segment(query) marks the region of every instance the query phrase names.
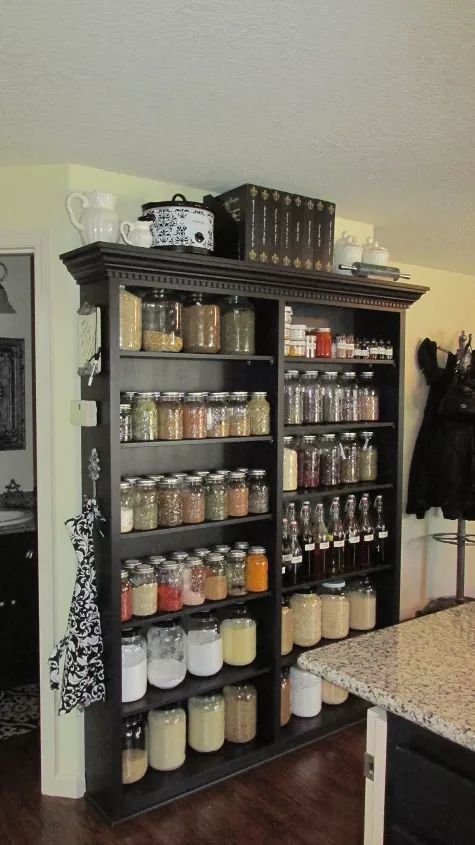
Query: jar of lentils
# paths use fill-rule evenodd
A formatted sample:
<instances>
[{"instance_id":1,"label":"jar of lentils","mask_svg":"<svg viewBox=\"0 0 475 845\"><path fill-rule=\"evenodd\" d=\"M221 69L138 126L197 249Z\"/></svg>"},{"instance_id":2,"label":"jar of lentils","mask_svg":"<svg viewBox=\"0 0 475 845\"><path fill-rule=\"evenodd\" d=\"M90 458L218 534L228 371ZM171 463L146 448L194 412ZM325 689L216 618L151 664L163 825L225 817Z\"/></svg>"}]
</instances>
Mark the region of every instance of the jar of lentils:
<instances>
[{"instance_id":1,"label":"jar of lentils","mask_svg":"<svg viewBox=\"0 0 475 845\"><path fill-rule=\"evenodd\" d=\"M359 393L356 381L356 372L345 372L341 374L340 381L342 396L342 420L345 422L355 422L359 420L359 401L358 397Z\"/></svg>"},{"instance_id":2,"label":"jar of lentils","mask_svg":"<svg viewBox=\"0 0 475 845\"><path fill-rule=\"evenodd\" d=\"M207 393L201 392L190 392L185 394L184 398L183 413L183 437L186 439L205 439L207 436L207 418L206 403Z\"/></svg>"},{"instance_id":3,"label":"jar of lentils","mask_svg":"<svg viewBox=\"0 0 475 845\"><path fill-rule=\"evenodd\" d=\"M158 408L159 432L159 438L163 440L179 440L183 439L183 394L176 392L163 392L160 397Z\"/></svg>"},{"instance_id":4,"label":"jar of lentils","mask_svg":"<svg viewBox=\"0 0 475 845\"><path fill-rule=\"evenodd\" d=\"M184 564L183 573L183 601L186 606L195 606L203 604L205 600L205 583L206 571L203 561L197 556L189 556Z\"/></svg>"},{"instance_id":5,"label":"jar of lentils","mask_svg":"<svg viewBox=\"0 0 475 845\"><path fill-rule=\"evenodd\" d=\"M303 436L301 442L300 447L297 453L298 475L297 483L299 488L313 489L318 487L320 483L320 449L317 444L316 436Z\"/></svg>"},{"instance_id":6,"label":"jar of lentils","mask_svg":"<svg viewBox=\"0 0 475 845\"><path fill-rule=\"evenodd\" d=\"M307 424L318 423L322 422L323 413L322 400L322 391L320 382L317 371L313 372L307 372L302 374L300 379L302 391L302 403L303 415L302 422Z\"/></svg>"},{"instance_id":7,"label":"jar of lentils","mask_svg":"<svg viewBox=\"0 0 475 845\"><path fill-rule=\"evenodd\" d=\"M145 393L135 393L132 407L132 435L134 441L153 441L158 439L158 409L155 394L150 391Z\"/></svg>"},{"instance_id":8,"label":"jar of lentils","mask_svg":"<svg viewBox=\"0 0 475 845\"><path fill-rule=\"evenodd\" d=\"M337 486L340 482L340 447L335 434L330 433L322 435L321 440L320 469L320 483L325 486Z\"/></svg>"},{"instance_id":9,"label":"jar of lentils","mask_svg":"<svg viewBox=\"0 0 475 845\"><path fill-rule=\"evenodd\" d=\"M141 479L135 484L133 517L134 525L133 523L134 530L144 531L153 530L158 527L158 513L157 490L156 483L150 479Z\"/></svg>"},{"instance_id":10,"label":"jar of lentils","mask_svg":"<svg viewBox=\"0 0 475 845\"><path fill-rule=\"evenodd\" d=\"M359 418L362 421L379 421L379 393L374 383L374 374L371 370L367 372L361 372L360 377L358 390Z\"/></svg>"},{"instance_id":11,"label":"jar of lentils","mask_svg":"<svg viewBox=\"0 0 475 845\"><path fill-rule=\"evenodd\" d=\"M205 492L201 478L194 476L188 476L185 480L181 491L182 513L182 519L184 524L198 524L204 522L205 518Z\"/></svg>"},{"instance_id":12,"label":"jar of lentils","mask_svg":"<svg viewBox=\"0 0 475 845\"><path fill-rule=\"evenodd\" d=\"M216 473L211 473L207 476L205 492L205 515L207 521L221 521L228 518L227 481L225 477L221 476Z\"/></svg>"},{"instance_id":13,"label":"jar of lentils","mask_svg":"<svg viewBox=\"0 0 475 845\"><path fill-rule=\"evenodd\" d=\"M228 433L230 437L245 437L250 436L250 414L247 400L248 396L246 392L231 392L228 397Z\"/></svg>"},{"instance_id":14,"label":"jar of lentils","mask_svg":"<svg viewBox=\"0 0 475 845\"><path fill-rule=\"evenodd\" d=\"M249 493L249 501L248 506L250 514L260 514L269 512L269 487L268 485L266 471L262 469L250 470L248 475Z\"/></svg>"},{"instance_id":15,"label":"jar of lentils","mask_svg":"<svg viewBox=\"0 0 475 845\"><path fill-rule=\"evenodd\" d=\"M242 596L247 594L245 579L246 575L246 551L237 549L233 549L228 553L226 565L227 587L227 592L229 596Z\"/></svg>"},{"instance_id":16,"label":"jar of lentils","mask_svg":"<svg viewBox=\"0 0 475 845\"><path fill-rule=\"evenodd\" d=\"M207 437L212 438L224 438L229 436L228 401L228 394L225 392L214 392L208 394L207 409Z\"/></svg>"},{"instance_id":17,"label":"jar of lentils","mask_svg":"<svg viewBox=\"0 0 475 845\"><path fill-rule=\"evenodd\" d=\"M123 481L120 486L121 500L121 533L127 533L133 530L134 524L134 489L131 483Z\"/></svg>"},{"instance_id":18,"label":"jar of lentils","mask_svg":"<svg viewBox=\"0 0 475 845\"><path fill-rule=\"evenodd\" d=\"M342 484L348 484L357 483L359 479L359 471L357 435L353 432L343 432L340 439L341 447L340 480Z\"/></svg>"},{"instance_id":19,"label":"jar of lentils","mask_svg":"<svg viewBox=\"0 0 475 845\"><path fill-rule=\"evenodd\" d=\"M321 380L322 396L322 406L323 412L322 417L322 421L326 423L341 422L343 418L342 399L343 394L341 385L338 382L338 372L329 371L322 374Z\"/></svg>"},{"instance_id":20,"label":"jar of lentils","mask_svg":"<svg viewBox=\"0 0 475 845\"><path fill-rule=\"evenodd\" d=\"M226 598L227 594L227 579L225 563L223 555L216 552L210 552L207 557L206 562L205 593L206 600L222 600Z\"/></svg>"},{"instance_id":21,"label":"jar of lentils","mask_svg":"<svg viewBox=\"0 0 475 845\"><path fill-rule=\"evenodd\" d=\"M120 442L128 442L132 441L132 407L131 403L120 403Z\"/></svg>"},{"instance_id":22,"label":"jar of lentils","mask_svg":"<svg viewBox=\"0 0 475 845\"><path fill-rule=\"evenodd\" d=\"M250 419L250 436L261 436L270 434L270 405L268 401L266 392L252 392L248 403Z\"/></svg>"},{"instance_id":23,"label":"jar of lentils","mask_svg":"<svg viewBox=\"0 0 475 845\"><path fill-rule=\"evenodd\" d=\"M248 515L249 497L249 491L247 481L244 473L236 472L230 472L228 479L227 497L228 517L242 517Z\"/></svg>"},{"instance_id":24,"label":"jar of lentils","mask_svg":"<svg viewBox=\"0 0 475 845\"><path fill-rule=\"evenodd\" d=\"M174 527L182 524L182 508L180 484L179 480L175 478L164 478L159 482L158 495L158 525L161 527Z\"/></svg>"},{"instance_id":25,"label":"jar of lentils","mask_svg":"<svg viewBox=\"0 0 475 845\"><path fill-rule=\"evenodd\" d=\"M255 354L255 314L253 305L247 299L236 296L230 296L225 299L221 309L221 352L227 354Z\"/></svg>"},{"instance_id":26,"label":"jar of lentils","mask_svg":"<svg viewBox=\"0 0 475 845\"><path fill-rule=\"evenodd\" d=\"M206 298L201 294L192 294L185 302L182 313L183 341L184 351L190 353L218 353L220 349L220 310L217 304Z\"/></svg>"},{"instance_id":27,"label":"jar of lentils","mask_svg":"<svg viewBox=\"0 0 475 845\"><path fill-rule=\"evenodd\" d=\"M290 370L285 372L284 377L284 425L300 425L303 421L303 394L302 387L299 381L299 372L296 370Z\"/></svg>"},{"instance_id":28,"label":"jar of lentils","mask_svg":"<svg viewBox=\"0 0 475 845\"><path fill-rule=\"evenodd\" d=\"M358 457L359 465L359 481L366 482L371 482L376 481L378 472L378 452L373 440L374 433L370 431L362 431L360 434L361 444L359 448L359 453Z\"/></svg>"}]
</instances>

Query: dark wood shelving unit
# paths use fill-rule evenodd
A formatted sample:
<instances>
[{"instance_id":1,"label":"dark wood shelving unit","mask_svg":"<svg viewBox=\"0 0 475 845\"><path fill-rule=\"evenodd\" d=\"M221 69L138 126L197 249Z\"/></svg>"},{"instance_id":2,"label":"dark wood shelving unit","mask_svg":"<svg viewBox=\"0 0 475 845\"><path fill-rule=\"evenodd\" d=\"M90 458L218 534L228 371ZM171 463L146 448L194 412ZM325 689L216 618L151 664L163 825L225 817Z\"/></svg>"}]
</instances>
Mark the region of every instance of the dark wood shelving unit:
<instances>
[{"instance_id":1,"label":"dark wood shelving unit","mask_svg":"<svg viewBox=\"0 0 475 845\"><path fill-rule=\"evenodd\" d=\"M248 593L242 596L235 596L220 600L215 601L209 600L200 605L192 606L185 606L177 611L167 612L163 611L149 617L132 617L129 621L122 623L122 629L133 628L147 628L155 623L179 618L206 611L215 611L233 605L240 601L246 602L269 598L273 594L269 591L254 593Z\"/></svg>"},{"instance_id":2,"label":"dark wood shelving unit","mask_svg":"<svg viewBox=\"0 0 475 845\"><path fill-rule=\"evenodd\" d=\"M389 571L394 568L392 564L382 564L384 565L375 566L370 568L357 570L352 572L345 572L341 577L341 579L346 581L355 578L367 576L377 576L379 573ZM295 585L290 585L282 586L281 589L282 594L288 594L311 588L316 587L332 579L328 577L320 577L317 579L312 579L306 580Z\"/></svg>"},{"instance_id":3,"label":"dark wood shelving unit","mask_svg":"<svg viewBox=\"0 0 475 845\"><path fill-rule=\"evenodd\" d=\"M173 447L218 444L236 444L249 445L255 443L273 443L273 437L269 435L261 435L263 436L243 437L211 438L196 439L166 440L121 443L121 449L141 448L160 447Z\"/></svg>"},{"instance_id":4,"label":"dark wood shelving unit","mask_svg":"<svg viewBox=\"0 0 475 845\"><path fill-rule=\"evenodd\" d=\"M280 598L297 588L281 587L281 516L287 500L326 500L351 493L385 491L385 515L390 534L387 543L387 565L372 568L370 573L377 589L379 627L398 621L402 466L404 332L406 311L427 289L404 283L274 268L244 262L96 242L61 257L81 288L81 301L102 308L102 371L90 385L82 378L82 398L98 402L98 426L82 429L83 492L91 490L86 466L93 446L99 451L101 471L96 490L105 522L96 544L96 562L106 670L106 701L85 710L86 795L89 801L112 823L165 803L327 735L364 718L367 705L352 696L339 707L324 706L320 715L312 720L293 717L288 725L280 729ZM141 702L121 703L120 559L239 540L265 545L270 562L268 591L261 594L233 598L129 623L144 629L162 619L188 617L208 607L220 614L227 607L245 599L257 622L257 659L248 667L225 667L213 678L188 677L172 691L149 688ZM380 455L378 482L282 494L283 436L287 433L315 433L340 430L340 426L283 427L283 389L285 369L333 369L373 369L380 392L383 424L343 424L342 429L374 429ZM257 737L254 742L240 746L226 742L216 754L199 754L188 749L185 764L173 773L149 771L141 781L127 787L121 784L121 740L123 716L180 701L240 681L253 681L258 691ZM239 295L251 298L257 315L256 356L173 353L119 352L119 285L134 289L166 288L183 294L201 292L218 297ZM142 475L223 467L232 469L243 464L268 471L271 493L269 514L146 532L120 533L120 478L124 475ZM267 391L271 407L271 435L261 438L119 444L119 394L133 390L228 390ZM301 359L284 357L284 313L286 303L292 304L295 322L331 326L336 333L383 337L392 341L396 361L341 359ZM322 579L301 585L315 588Z\"/></svg>"},{"instance_id":5,"label":"dark wood shelving unit","mask_svg":"<svg viewBox=\"0 0 475 845\"><path fill-rule=\"evenodd\" d=\"M301 425L284 425L284 435L317 435L327 433L335 433L343 431L373 430L385 428L395 428L395 423L390 421L388 422L353 422L325 424L321 423Z\"/></svg>"}]
</instances>

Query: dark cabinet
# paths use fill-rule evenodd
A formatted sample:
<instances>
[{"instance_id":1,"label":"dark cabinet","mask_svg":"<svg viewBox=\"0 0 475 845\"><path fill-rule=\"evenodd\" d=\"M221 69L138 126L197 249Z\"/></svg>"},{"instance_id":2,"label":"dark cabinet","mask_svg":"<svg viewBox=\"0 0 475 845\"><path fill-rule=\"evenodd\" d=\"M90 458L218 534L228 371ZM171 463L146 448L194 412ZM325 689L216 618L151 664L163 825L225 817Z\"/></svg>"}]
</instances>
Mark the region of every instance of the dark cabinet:
<instances>
[{"instance_id":1,"label":"dark cabinet","mask_svg":"<svg viewBox=\"0 0 475 845\"><path fill-rule=\"evenodd\" d=\"M0 667L0 688L4 689L36 681L38 677L38 653L39 643L38 620L38 585L36 533L32 532L0 535Z\"/></svg>"}]
</instances>

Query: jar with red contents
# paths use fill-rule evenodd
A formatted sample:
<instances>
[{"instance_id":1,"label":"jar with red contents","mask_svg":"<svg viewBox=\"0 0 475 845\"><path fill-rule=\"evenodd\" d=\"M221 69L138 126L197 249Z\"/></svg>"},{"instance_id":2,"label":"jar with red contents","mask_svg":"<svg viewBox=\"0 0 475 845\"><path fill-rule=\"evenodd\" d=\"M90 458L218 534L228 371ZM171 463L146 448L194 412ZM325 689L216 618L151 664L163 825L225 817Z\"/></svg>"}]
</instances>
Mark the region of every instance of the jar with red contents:
<instances>
[{"instance_id":1,"label":"jar with red contents","mask_svg":"<svg viewBox=\"0 0 475 845\"><path fill-rule=\"evenodd\" d=\"M316 331L316 357L331 358L332 350L332 337L331 330L328 326L324 328L318 328Z\"/></svg>"},{"instance_id":2,"label":"jar with red contents","mask_svg":"<svg viewBox=\"0 0 475 845\"><path fill-rule=\"evenodd\" d=\"M298 480L298 488L314 489L318 487L320 483L320 450L317 444L315 436L303 436L297 454Z\"/></svg>"},{"instance_id":3,"label":"jar with red contents","mask_svg":"<svg viewBox=\"0 0 475 845\"><path fill-rule=\"evenodd\" d=\"M125 622L130 620L132 616L132 587L129 578L129 574L127 570L121 570L121 622Z\"/></svg>"},{"instance_id":4,"label":"jar with red contents","mask_svg":"<svg viewBox=\"0 0 475 845\"><path fill-rule=\"evenodd\" d=\"M179 563L168 561L161 565L158 575L158 610L170 612L180 610L183 606L183 568Z\"/></svg>"}]
</instances>

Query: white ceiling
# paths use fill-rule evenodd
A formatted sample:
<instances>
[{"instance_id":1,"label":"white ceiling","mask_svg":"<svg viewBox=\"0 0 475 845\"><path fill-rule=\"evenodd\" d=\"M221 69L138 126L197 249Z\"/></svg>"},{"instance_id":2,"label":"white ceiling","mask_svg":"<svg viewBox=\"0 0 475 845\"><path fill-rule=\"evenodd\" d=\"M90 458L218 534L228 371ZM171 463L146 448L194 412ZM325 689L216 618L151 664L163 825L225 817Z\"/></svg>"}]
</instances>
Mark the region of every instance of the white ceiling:
<instances>
[{"instance_id":1,"label":"white ceiling","mask_svg":"<svg viewBox=\"0 0 475 845\"><path fill-rule=\"evenodd\" d=\"M0 164L21 164L73 162L216 190L251 181L336 201L338 215L375 223L397 260L474 273L473 254L475 180L473 167L475 52L475 3L471 0L213 0L81 0L22 0L4 0L0 41L1 82Z\"/></svg>"}]
</instances>

